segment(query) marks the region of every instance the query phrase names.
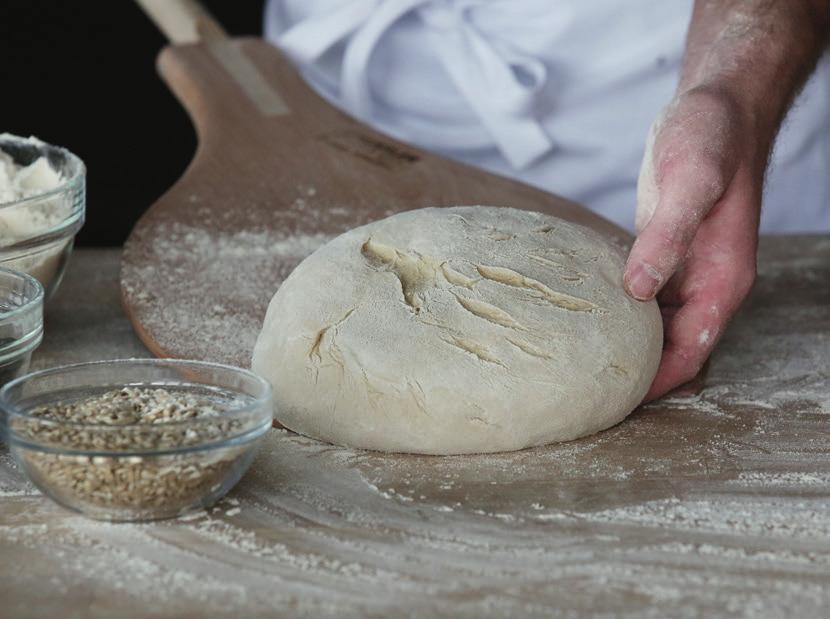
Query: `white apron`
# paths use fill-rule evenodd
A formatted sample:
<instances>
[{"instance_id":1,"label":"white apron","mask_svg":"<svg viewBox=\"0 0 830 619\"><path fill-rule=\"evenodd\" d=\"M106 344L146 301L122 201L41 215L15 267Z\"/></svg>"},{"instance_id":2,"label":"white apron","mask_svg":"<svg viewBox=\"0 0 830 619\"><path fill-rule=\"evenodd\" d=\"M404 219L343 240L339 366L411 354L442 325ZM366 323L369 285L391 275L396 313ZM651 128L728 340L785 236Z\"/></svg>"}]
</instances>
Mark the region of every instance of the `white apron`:
<instances>
[{"instance_id":1,"label":"white apron","mask_svg":"<svg viewBox=\"0 0 830 619\"><path fill-rule=\"evenodd\" d=\"M523 181L580 202L628 229L633 229L637 178L649 125L674 93L693 0L272 0L267 1L264 35L296 60L309 84L330 102L376 128L403 141ZM776 146L765 192L761 229L765 232L830 231L830 61L825 57L789 115Z\"/></svg>"}]
</instances>

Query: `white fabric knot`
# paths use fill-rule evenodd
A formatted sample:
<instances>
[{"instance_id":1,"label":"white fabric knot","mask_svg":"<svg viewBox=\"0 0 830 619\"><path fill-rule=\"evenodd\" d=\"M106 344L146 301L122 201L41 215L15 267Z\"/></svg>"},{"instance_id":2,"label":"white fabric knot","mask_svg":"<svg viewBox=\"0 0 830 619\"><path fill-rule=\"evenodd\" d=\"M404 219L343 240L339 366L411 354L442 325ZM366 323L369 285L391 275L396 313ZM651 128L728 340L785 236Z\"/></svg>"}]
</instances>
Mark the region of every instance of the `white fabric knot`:
<instances>
[{"instance_id":1,"label":"white fabric knot","mask_svg":"<svg viewBox=\"0 0 830 619\"><path fill-rule=\"evenodd\" d=\"M433 48L453 83L514 169L522 169L553 148L553 142L533 115L536 96L546 83L548 70L542 61L517 49L507 41L480 33L471 15L483 0L347 0L336 8L304 19L285 31L278 39L278 45L301 65L312 63L338 42L346 40L340 76L340 92L345 108L360 119L370 119L372 112L372 97L368 71L372 54L383 35L403 16L415 11L428 30Z\"/></svg>"}]
</instances>

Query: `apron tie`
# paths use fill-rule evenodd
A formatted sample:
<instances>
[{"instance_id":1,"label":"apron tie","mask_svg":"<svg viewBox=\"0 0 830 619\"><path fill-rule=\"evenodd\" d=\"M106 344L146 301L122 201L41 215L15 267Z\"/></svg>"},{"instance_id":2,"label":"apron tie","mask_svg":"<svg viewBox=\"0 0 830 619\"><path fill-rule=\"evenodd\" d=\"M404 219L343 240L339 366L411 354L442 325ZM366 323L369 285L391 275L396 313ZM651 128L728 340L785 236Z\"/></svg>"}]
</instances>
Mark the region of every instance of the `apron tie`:
<instances>
[{"instance_id":1,"label":"apron tie","mask_svg":"<svg viewBox=\"0 0 830 619\"><path fill-rule=\"evenodd\" d=\"M313 63L335 44L348 38L342 62L340 81L341 98L346 109L359 118L368 119L372 113L372 97L368 73L372 54L383 35L401 18L411 12L416 12L426 27L431 44L451 80L514 169L523 169L553 148L553 142L533 115L536 96L546 83L547 71L543 61L518 50L507 41L480 34L470 14L482 0L451 1L444 0L348 0L338 7L321 15L314 15L292 26L279 37L278 45L300 65Z\"/></svg>"}]
</instances>

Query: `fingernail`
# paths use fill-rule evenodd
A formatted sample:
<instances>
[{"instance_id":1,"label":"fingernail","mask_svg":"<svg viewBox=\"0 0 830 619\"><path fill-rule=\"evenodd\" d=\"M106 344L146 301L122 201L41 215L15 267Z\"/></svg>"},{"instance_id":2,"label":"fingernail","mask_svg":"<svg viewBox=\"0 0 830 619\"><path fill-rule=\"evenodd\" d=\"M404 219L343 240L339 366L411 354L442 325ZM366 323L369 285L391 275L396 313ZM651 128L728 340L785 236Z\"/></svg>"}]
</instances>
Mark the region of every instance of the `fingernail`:
<instances>
[{"instance_id":1,"label":"fingernail","mask_svg":"<svg viewBox=\"0 0 830 619\"><path fill-rule=\"evenodd\" d=\"M626 282L628 291L635 299L643 301L648 300L654 297L658 288L662 281L662 277L657 269L646 263L639 263L630 270L627 275Z\"/></svg>"}]
</instances>

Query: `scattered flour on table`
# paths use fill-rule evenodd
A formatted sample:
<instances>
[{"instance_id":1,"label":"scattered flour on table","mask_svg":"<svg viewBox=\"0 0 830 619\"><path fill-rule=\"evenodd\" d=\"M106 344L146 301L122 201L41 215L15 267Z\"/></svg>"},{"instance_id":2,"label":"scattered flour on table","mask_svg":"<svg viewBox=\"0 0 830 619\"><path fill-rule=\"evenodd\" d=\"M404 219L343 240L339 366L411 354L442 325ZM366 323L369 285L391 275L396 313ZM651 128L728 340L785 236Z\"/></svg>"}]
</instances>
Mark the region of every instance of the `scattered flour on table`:
<instances>
[{"instance_id":1,"label":"scattered flour on table","mask_svg":"<svg viewBox=\"0 0 830 619\"><path fill-rule=\"evenodd\" d=\"M40 494L37 490L33 489L29 490L23 489L4 489L0 488L0 498L17 497L35 496L39 496Z\"/></svg>"},{"instance_id":2,"label":"scattered flour on table","mask_svg":"<svg viewBox=\"0 0 830 619\"><path fill-rule=\"evenodd\" d=\"M63 565L56 585L74 588L92 580L99 587L115 590L140 599L152 599L157 603L178 604L211 599L212 604L226 610L246 602L245 586L208 574L179 569L165 561L158 562L153 554L144 552L139 548L150 549L157 545L147 533L147 525L99 522L81 517L65 518L60 525L47 524L16 527L7 531L0 530L0 536L9 539L8 534L13 530L16 542L27 547L37 548L43 538L48 534L53 548L64 549L58 557Z\"/></svg>"},{"instance_id":3,"label":"scattered flour on table","mask_svg":"<svg viewBox=\"0 0 830 619\"><path fill-rule=\"evenodd\" d=\"M738 484L750 486L759 485L768 488L777 486L790 488L804 486L810 486L820 488L827 488L830 484L830 472L774 472L746 471L740 473L737 480Z\"/></svg>"},{"instance_id":4,"label":"scattered flour on table","mask_svg":"<svg viewBox=\"0 0 830 619\"><path fill-rule=\"evenodd\" d=\"M108 600L114 590L168 612L197 605L210 617L242 612L246 616L387 616L391 607L421 608L421 616L442 616L438 609L450 602L462 617L520 616L534 603L535 616L547 616L562 606L576 617L589 595L599 607L631 607L633 612L656 608L670 600L694 610L732 605L741 611L726 616L776 617L786 606L797 616L815 616L814 609L830 601L820 582L830 571L828 500L824 497L784 502L777 493L673 497L600 509L561 510L566 494L527 501L527 508L540 516L528 527L515 514L492 509L472 510L465 503L446 511L435 499L403 505L389 498L401 495L418 470L437 487L463 490L478 478L458 473L469 459L432 459L382 455L333 447L278 430L268 434L260 457L234 496L219 503L217 513L152 524L107 524L69 515L55 519L57 507L33 515L45 524L0 527L0 540L48 555L61 562L49 595L93 582ZM548 485L550 464L591 447L585 444L562 450L546 448L522 454L481 458L481 479L499 478L497 493L507 492L506 469L514 463L513 481L538 478ZM394 485L369 483L377 473L396 471ZM229 506L245 508L246 527L228 518ZM533 590L533 596L515 594L522 586ZM747 483L765 482L747 474Z\"/></svg>"}]
</instances>

